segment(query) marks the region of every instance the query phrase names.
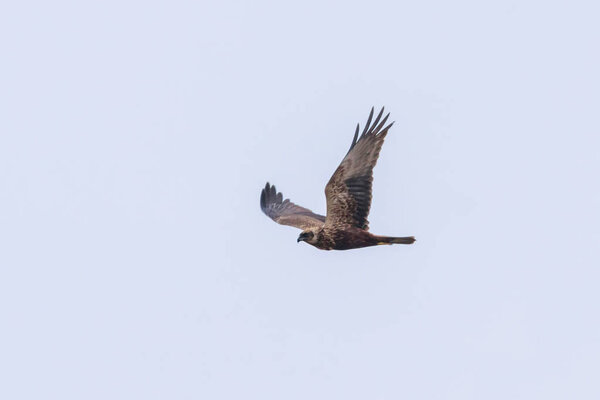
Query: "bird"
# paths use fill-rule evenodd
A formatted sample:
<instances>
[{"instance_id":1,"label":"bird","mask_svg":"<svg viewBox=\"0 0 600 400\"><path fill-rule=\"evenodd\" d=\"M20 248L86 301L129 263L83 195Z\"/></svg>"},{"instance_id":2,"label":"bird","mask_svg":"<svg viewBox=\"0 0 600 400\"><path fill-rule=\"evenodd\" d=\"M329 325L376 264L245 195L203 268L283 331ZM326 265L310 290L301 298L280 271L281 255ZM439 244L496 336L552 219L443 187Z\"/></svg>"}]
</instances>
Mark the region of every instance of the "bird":
<instances>
[{"instance_id":1,"label":"bird","mask_svg":"<svg viewBox=\"0 0 600 400\"><path fill-rule=\"evenodd\" d=\"M384 106L373 122L374 106L359 137L360 124L357 125L351 145L346 155L331 177L325 188L326 202L326 216L315 213L284 198L281 192L267 182L260 195L260 205L263 212L275 222L301 229L297 242L304 242L322 250L346 250L380 245L403 244L413 244L415 240L414 236L402 237L379 236L369 232L369 222L367 218L371 207L372 193L373 171L386 135L394 122L387 124L389 113L382 119Z\"/></svg>"}]
</instances>

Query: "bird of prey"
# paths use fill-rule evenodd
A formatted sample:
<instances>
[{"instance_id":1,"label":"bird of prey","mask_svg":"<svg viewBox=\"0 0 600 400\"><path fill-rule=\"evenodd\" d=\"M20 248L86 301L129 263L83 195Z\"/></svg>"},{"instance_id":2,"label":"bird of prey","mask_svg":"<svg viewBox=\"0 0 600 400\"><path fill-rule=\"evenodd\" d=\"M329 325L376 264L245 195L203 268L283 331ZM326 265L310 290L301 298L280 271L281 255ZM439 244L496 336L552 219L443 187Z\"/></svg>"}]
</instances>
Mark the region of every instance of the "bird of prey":
<instances>
[{"instance_id":1,"label":"bird of prey","mask_svg":"<svg viewBox=\"0 0 600 400\"><path fill-rule=\"evenodd\" d=\"M295 204L288 199L283 200L283 195L267 182L261 193L260 202L262 211L277 223L303 229L296 242L302 241L324 250L344 250L378 245L401 244L413 244L415 237L392 237L370 234L367 217L370 210L372 195L373 168L376 164L384 139L393 123L386 125L389 113L381 120L384 111L383 107L372 124L374 111L372 107L366 126L359 137L359 124L348 152L330 179L325 188L327 215L323 216Z\"/></svg>"}]
</instances>

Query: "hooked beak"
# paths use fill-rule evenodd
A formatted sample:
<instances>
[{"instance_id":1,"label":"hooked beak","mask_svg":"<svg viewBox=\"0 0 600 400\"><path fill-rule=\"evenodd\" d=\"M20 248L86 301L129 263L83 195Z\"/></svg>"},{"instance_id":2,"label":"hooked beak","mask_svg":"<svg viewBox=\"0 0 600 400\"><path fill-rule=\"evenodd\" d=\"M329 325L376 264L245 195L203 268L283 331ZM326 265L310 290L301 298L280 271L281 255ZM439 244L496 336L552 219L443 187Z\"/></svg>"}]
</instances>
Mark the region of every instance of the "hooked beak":
<instances>
[{"instance_id":1,"label":"hooked beak","mask_svg":"<svg viewBox=\"0 0 600 400\"><path fill-rule=\"evenodd\" d=\"M299 238L298 236L297 243L300 243L298 242L303 241L306 239L301 236Z\"/></svg>"}]
</instances>

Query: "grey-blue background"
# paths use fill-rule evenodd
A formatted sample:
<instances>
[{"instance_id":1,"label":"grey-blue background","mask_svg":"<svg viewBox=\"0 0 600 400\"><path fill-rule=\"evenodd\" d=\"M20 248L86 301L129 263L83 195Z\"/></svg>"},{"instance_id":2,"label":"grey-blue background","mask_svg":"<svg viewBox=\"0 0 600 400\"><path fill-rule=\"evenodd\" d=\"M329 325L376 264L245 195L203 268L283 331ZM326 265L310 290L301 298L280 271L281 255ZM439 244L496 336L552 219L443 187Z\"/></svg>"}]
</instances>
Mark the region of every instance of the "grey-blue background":
<instances>
[{"instance_id":1,"label":"grey-blue background","mask_svg":"<svg viewBox=\"0 0 600 400\"><path fill-rule=\"evenodd\" d=\"M0 120L0 398L17 399L600 399L599 188L600 104L598 4L591 1L254 2L34 1L3 3L0 14L1 71ZM259 190L268 179L294 201L321 213L325 211L324 186L349 146L356 122L364 123L371 106L386 106L395 121L375 170L371 228L376 234L416 235L416 244L327 253L296 242L298 231L269 221L259 210Z\"/></svg>"}]
</instances>

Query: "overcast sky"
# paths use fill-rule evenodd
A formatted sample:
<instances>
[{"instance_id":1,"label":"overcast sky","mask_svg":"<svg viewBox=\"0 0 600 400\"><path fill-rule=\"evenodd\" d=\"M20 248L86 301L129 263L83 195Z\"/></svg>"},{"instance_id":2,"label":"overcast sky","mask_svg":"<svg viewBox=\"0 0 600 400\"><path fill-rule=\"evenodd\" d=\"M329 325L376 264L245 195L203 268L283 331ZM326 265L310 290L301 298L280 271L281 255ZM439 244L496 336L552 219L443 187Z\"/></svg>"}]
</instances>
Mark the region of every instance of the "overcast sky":
<instances>
[{"instance_id":1,"label":"overcast sky","mask_svg":"<svg viewBox=\"0 0 600 400\"><path fill-rule=\"evenodd\" d=\"M591 1L434 1L358 2L195 1L9 2L0 9L0 321L0 399L600 399L600 185L600 51L599 5ZM413 246L386 246L341 252L325 252L295 241L300 231L273 223L259 211L260 190L268 180L294 202L324 214L324 186L350 145L356 123L364 124L371 107L385 106L396 122L388 135L374 174L374 196L369 222L373 233L418 238Z\"/></svg>"}]
</instances>

